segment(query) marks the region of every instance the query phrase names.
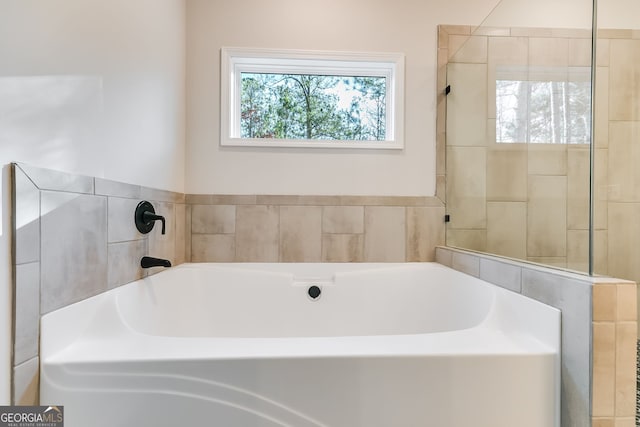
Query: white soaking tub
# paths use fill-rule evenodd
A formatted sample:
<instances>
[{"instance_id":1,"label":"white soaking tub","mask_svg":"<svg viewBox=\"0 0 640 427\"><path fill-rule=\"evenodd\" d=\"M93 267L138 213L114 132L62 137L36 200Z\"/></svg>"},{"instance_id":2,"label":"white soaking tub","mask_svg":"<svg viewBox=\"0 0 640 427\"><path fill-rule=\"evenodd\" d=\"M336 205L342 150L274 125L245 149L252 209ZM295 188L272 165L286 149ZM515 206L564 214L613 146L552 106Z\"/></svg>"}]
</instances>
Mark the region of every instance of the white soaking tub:
<instances>
[{"instance_id":1,"label":"white soaking tub","mask_svg":"<svg viewBox=\"0 0 640 427\"><path fill-rule=\"evenodd\" d=\"M66 427L159 426L273 427L544 427L559 426L559 378L560 314L558 310L435 263L408 264L184 264L45 315L41 325L41 405L65 405Z\"/></svg>"}]
</instances>

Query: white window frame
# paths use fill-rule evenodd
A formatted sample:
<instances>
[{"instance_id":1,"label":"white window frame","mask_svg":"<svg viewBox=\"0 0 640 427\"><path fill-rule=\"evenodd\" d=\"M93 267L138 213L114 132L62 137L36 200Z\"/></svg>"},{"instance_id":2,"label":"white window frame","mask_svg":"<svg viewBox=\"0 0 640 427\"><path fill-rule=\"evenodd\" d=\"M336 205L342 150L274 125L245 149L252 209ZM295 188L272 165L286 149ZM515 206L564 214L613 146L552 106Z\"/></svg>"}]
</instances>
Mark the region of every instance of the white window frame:
<instances>
[{"instance_id":1,"label":"white window frame","mask_svg":"<svg viewBox=\"0 0 640 427\"><path fill-rule=\"evenodd\" d=\"M221 79L220 146L256 147L300 147L385 149L404 149L404 53L370 53L241 48L221 48ZM346 141L324 140L252 138L241 138L240 128L241 76L242 72L249 73L304 74L385 77L387 82L386 95L386 139L382 141L370 141L350 140Z\"/></svg>"}]
</instances>

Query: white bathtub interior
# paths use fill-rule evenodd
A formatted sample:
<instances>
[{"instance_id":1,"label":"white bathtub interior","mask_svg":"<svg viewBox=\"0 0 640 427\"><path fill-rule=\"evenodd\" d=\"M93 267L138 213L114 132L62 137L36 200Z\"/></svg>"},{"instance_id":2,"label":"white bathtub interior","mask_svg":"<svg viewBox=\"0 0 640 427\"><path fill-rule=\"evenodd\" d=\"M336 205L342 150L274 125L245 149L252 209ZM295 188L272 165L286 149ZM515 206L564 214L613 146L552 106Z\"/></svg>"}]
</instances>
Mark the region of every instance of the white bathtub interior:
<instances>
[{"instance_id":1,"label":"white bathtub interior","mask_svg":"<svg viewBox=\"0 0 640 427\"><path fill-rule=\"evenodd\" d=\"M559 426L559 381L560 315L558 310L434 263L408 264L185 264L48 314L42 318L41 349L41 404L64 404L67 426L103 426L115 424L137 426L166 426L209 423L216 426L261 427L265 426L398 427L438 426L535 427ZM112 409L109 422L98 419L96 415L105 405ZM321 287L321 296L314 300L307 293L309 286Z\"/></svg>"}]
</instances>

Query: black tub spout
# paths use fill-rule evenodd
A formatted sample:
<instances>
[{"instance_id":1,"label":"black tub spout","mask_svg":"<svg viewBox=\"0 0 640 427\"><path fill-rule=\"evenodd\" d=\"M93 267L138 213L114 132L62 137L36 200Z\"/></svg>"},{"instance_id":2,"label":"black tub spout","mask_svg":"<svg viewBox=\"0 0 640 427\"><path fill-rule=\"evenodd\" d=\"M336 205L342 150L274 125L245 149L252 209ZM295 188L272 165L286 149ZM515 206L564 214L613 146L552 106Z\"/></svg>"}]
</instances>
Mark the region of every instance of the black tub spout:
<instances>
[{"instance_id":1,"label":"black tub spout","mask_svg":"<svg viewBox=\"0 0 640 427\"><path fill-rule=\"evenodd\" d=\"M148 268L160 266L163 267L171 267L171 263L169 260L157 258L152 257L144 256L141 260L140 264L142 268Z\"/></svg>"}]
</instances>

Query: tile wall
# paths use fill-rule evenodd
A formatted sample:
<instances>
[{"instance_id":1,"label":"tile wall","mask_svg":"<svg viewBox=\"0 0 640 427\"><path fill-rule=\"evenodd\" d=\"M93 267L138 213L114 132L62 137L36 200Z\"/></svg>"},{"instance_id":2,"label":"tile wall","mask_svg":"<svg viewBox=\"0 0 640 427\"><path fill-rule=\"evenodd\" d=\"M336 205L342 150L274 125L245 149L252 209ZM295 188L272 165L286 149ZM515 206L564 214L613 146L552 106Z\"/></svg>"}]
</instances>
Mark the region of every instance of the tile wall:
<instances>
[{"instance_id":1,"label":"tile wall","mask_svg":"<svg viewBox=\"0 0 640 427\"><path fill-rule=\"evenodd\" d=\"M190 210L190 252L187 256L194 262L384 262L431 261L435 259L435 246L444 243L444 205L436 197L305 196L236 196L186 195L186 201Z\"/></svg>"},{"instance_id":2,"label":"tile wall","mask_svg":"<svg viewBox=\"0 0 640 427\"><path fill-rule=\"evenodd\" d=\"M625 427L633 427L635 422L636 376L636 339L637 321L636 284L630 281L601 277L591 277L494 256L450 248L436 248L436 260L440 263L555 307L562 311L561 400L562 426Z\"/></svg>"},{"instance_id":3,"label":"tile wall","mask_svg":"<svg viewBox=\"0 0 640 427\"><path fill-rule=\"evenodd\" d=\"M640 265L638 258L637 242L640 237L640 178L637 165L640 160L640 151L638 143L640 136L640 37L640 30L602 30L598 31L598 49L596 75L596 112L595 132L596 172L601 171L595 189L595 197L601 208L596 211L595 219L603 239L597 249L601 262L596 264L596 273L613 275L640 282Z\"/></svg>"},{"instance_id":4,"label":"tile wall","mask_svg":"<svg viewBox=\"0 0 640 427\"><path fill-rule=\"evenodd\" d=\"M447 228L447 242L449 246L461 247L581 271L588 271L589 184L589 144L552 144L496 143L496 70L502 67L511 67L517 70L551 70L555 73L590 67L591 33L586 30L495 28L474 28L467 26L441 26L439 30L438 73L439 102L438 111L438 173L447 197L447 213L452 216ZM606 245L606 234L598 231L596 237L599 248ZM606 265L606 251L599 251L599 265ZM606 228L606 215L596 225L599 231ZM451 84L451 94L445 97L444 88ZM607 210L601 202L596 208L602 213Z\"/></svg>"},{"instance_id":5,"label":"tile wall","mask_svg":"<svg viewBox=\"0 0 640 427\"><path fill-rule=\"evenodd\" d=\"M16 163L13 167L14 247L14 329L12 403L28 405L38 403L39 341L39 321L41 315L156 272L161 268L144 270L139 267L140 257L147 255L169 259L175 264L184 263L186 253L186 216L185 195L125 184L102 179L63 173ZM141 199L152 201L157 213L166 217L166 234L161 236L159 225L146 235L140 234L135 227L133 219L135 208Z\"/></svg>"}]
</instances>

